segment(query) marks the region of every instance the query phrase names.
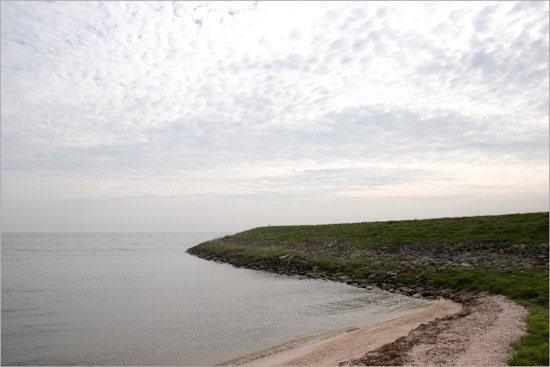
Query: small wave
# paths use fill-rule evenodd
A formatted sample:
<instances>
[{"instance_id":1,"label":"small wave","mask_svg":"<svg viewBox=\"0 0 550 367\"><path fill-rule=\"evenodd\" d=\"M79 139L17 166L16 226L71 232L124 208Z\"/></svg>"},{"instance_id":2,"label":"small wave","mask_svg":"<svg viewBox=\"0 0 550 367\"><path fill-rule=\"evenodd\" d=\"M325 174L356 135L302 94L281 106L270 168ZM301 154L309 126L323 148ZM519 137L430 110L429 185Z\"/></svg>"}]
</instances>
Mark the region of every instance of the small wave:
<instances>
[{"instance_id":1,"label":"small wave","mask_svg":"<svg viewBox=\"0 0 550 367\"><path fill-rule=\"evenodd\" d=\"M365 307L365 303L354 301L337 301L326 304L313 306L305 312L309 315L339 314L343 312L357 310Z\"/></svg>"},{"instance_id":2,"label":"small wave","mask_svg":"<svg viewBox=\"0 0 550 367\"><path fill-rule=\"evenodd\" d=\"M2 313L20 312L31 311L35 311L39 309L37 308L15 308L11 309L2 309Z\"/></svg>"},{"instance_id":3,"label":"small wave","mask_svg":"<svg viewBox=\"0 0 550 367\"><path fill-rule=\"evenodd\" d=\"M319 334L305 337L293 340L264 350L236 358L216 365L217 366L228 366L241 365L245 363L277 353L281 352L303 345L318 342L333 337L346 333L353 327L348 327Z\"/></svg>"}]
</instances>

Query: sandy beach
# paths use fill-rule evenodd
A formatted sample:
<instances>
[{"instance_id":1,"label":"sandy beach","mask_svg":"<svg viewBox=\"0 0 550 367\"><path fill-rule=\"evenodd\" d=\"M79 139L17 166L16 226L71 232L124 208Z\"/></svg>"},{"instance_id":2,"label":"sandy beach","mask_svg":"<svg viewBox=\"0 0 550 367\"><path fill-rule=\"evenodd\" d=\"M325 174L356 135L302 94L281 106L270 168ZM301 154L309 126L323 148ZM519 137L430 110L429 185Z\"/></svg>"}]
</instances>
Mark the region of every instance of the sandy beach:
<instances>
[{"instance_id":1,"label":"sandy beach","mask_svg":"<svg viewBox=\"0 0 550 367\"><path fill-rule=\"evenodd\" d=\"M508 344L524 335L525 326L523 320L527 314L524 308L500 296L481 295L461 304L445 299L440 299L426 306L403 315L379 322L351 327L325 339L305 342L294 347L255 359L246 358L232 361L231 365L258 366L330 366L364 364L371 365L381 365L390 362L405 365L505 365L509 355Z\"/></svg>"}]
</instances>

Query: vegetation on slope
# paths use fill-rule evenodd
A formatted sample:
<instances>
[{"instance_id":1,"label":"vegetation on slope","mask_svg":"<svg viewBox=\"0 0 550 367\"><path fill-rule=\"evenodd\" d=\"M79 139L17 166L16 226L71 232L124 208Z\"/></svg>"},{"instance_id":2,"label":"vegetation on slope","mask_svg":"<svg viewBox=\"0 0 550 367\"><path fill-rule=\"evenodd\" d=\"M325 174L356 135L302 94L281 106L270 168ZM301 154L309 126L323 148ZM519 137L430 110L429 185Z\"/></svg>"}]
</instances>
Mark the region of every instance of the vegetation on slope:
<instances>
[{"instance_id":1,"label":"vegetation on slope","mask_svg":"<svg viewBox=\"0 0 550 367\"><path fill-rule=\"evenodd\" d=\"M307 226L274 226L257 228L201 244L188 251L204 258L224 261L237 265L276 271L283 269L296 273L338 280L360 285L375 284L387 289L410 289L411 293L419 291L419 285L428 290L432 289L485 291L504 295L527 308L530 314L526 320L529 334L513 345L515 352L509 363L513 365L549 365L548 350L548 252L549 214L538 213L472 217ZM466 258L470 264L460 263ZM423 295L433 294L425 290Z\"/></svg>"},{"instance_id":2,"label":"vegetation on slope","mask_svg":"<svg viewBox=\"0 0 550 367\"><path fill-rule=\"evenodd\" d=\"M506 215L431 219L421 220L413 220L317 225L259 227L233 235L234 239L250 240L256 242L315 241L334 240L351 244L363 248L373 246L386 246L418 243L548 243L549 212L543 213L514 214Z\"/></svg>"}]
</instances>

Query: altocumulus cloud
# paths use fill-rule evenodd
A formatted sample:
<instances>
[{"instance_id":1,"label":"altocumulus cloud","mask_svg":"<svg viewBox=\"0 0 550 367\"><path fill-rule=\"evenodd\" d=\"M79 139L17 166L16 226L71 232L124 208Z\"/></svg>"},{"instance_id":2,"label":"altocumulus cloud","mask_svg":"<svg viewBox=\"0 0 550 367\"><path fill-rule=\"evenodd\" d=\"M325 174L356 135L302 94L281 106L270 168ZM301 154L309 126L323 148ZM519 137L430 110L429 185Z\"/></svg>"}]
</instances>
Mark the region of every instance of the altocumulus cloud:
<instances>
[{"instance_id":1,"label":"altocumulus cloud","mask_svg":"<svg viewBox=\"0 0 550 367\"><path fill-rule=\"evenodd\" d=\"M185 205L189 196L215 207L222 202L238 211L243 199L243 228L254 223L253 201L271 207L273 222L350 221L348 199L370 209L352 209L355 220L395 217L395 205L410 205L403 215L429 216L547 210L548 190L549 11L548 2L430 2L424 3L340 2L2 2L2 195L6 228L33 230L20 222L32 212L37 224L46 214L32 202L63 203L132 200L174 199L174 205ZM305 206L295 219L276 211L299 200L317 213L309 215ZM469 200L488 198L481 207L468 209ZM434 199L441 204L422 205Z\"/></svg>"}]
</instances>

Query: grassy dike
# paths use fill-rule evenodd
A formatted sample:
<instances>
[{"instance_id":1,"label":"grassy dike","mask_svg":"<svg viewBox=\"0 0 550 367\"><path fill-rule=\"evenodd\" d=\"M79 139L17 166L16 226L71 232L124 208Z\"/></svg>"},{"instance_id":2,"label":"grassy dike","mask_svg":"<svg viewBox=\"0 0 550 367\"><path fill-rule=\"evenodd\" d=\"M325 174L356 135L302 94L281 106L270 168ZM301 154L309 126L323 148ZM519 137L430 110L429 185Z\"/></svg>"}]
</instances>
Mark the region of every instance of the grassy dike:
<instances>
[{"instance_id":1,"label":"grassy dike","mask_svg":"<svg viewBox=\"0 0 550 367\"><path fill-rule=\"evenodd\" d=\"M376 286L389 291L399 292L413 296L433 298L440 296L461 300L456 296L465 292L485 291L503 295L527 308L530 313L526 320L529 334L513 345L515 352L508 364L515 365L549 365L548 328L549 324L548 309L548 265L549 213L536 213L453 218L304 226L273 226L257 228L200 244L188 250L192 254L206 259L225 262L237 266L288 274L296 274L345 282L360 287Z\"/></svg>"}]
</instances>

